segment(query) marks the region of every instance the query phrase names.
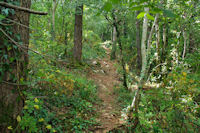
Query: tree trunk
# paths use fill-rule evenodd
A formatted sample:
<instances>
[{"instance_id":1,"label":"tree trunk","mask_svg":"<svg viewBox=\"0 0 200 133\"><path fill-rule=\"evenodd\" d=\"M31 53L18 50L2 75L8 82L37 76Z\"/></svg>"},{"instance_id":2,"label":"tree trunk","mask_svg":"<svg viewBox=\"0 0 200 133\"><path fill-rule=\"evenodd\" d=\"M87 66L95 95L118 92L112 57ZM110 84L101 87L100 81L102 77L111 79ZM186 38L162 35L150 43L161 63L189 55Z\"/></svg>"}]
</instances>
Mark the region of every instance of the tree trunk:
<instances>
[{"instance_id":1,"label":"tree trunk","mask_svg":"<svg viewBox=\"0 0 200 133\"><path fill-rule=\"evenodd\" d=\"M53 0L53 4L52 7L53 5L52 16L52 39L54 42L55 38L55 15L57 4L56 5L56 0Z\"/></svg>"},{"instance_id":2,"label":"tree trunk","mask_svg":"<svg viewBox=\"0 0 200 133\"><path fill-rule=\"evenodd\" d=\"M183 61L184 60L186 52L187 42L187 34L184 30L183 32L184 44L184 48L182 56Z\"/></svg>"},{"instance_id":3,"label":"tree trunk","mask_svg":"<svg viewBox=\"0 0 200 133\"><path fill-rule=\"evenodd\" d=\"M110 59L113 60L117 59L116 58L116 54L117 44L117 35L116 28L117 27L113 26L113 30L112 34L113 32L112 37L112 48L111 55Z\"/></svg>"},{"instance_id":4,"label":"tree trunk","mask_svg":"<svg viewBox=\"0 0 200 133\"><path fill-rule=\"evenodd\" d=\"M76 7L75 17L75 21L74 36L74 53L73 53L75 61L80 62L81 62L82 50L82 29L83 23L82 25L83 21L82 23L83 17L83 5L80 5Z\"/></svg>"},{"instance_id":5,"label":"tree trunk","mask_svg":"<svg viewBox=\"0 0 200 133\"><path fill-rule=\"evenodd\" d=\"M147 52L148 50L146 48L147 33L148 27L148 22L147 13L149 12L149 8L145 7L145 12L143 24L143 30L141 44L141 50L142 54L141 52L142 58L142 69L140 75L140 80L138 84L138 88L133 99L130 109L129 119L132 121L133 120L134 122L132 126L132 130L134 130L137 126L139 122L138 110L139 106L140 98L140 92L143 87L145 79L147 72L146 73L147 69L146 71L147 65ZM132 115L134 112L135 116L134 121Z\"/></svg>"},{"instance_id":6,"label":"tree trunk","mask_svg":"<svg viewBox=\"0 0 200 133\"><path fill-rule=\"evenodd\" d=\"M146 46L147 40L146 42L147 38L147 34L148 24L148 20L147 15L144 16L143 27L143 31L142 35L141 48L142 62L141 78L142 81L145 77L147 64L147 53L145 53L149 50L146 50ZM145 8L146 15L149 11L149 8Z\"/></svg>"},{"instance_id":7,"label":"tree trunk","mask_svg":"<svg viewBox=\"0 0 200 133\"><path fill-rule=\"evenodd\" d=\"M120 32L118 28L118 26L115 22L114 27L116 27L117 37L118 42L119 46L121 59L121 63L123 71L123 86L127 89L128 89L127 80L127 75L125 67L125 62L123 56L123 48L121 42L120 36Z\"/></svg>"},{"instance_id":8,"label":"tree trunk","mask_svg":"<svg viewBox=\"0 0 200 133\"><path fill-rule=\"evenodd\" d=\"M116 31L116 36L117 40L116 38L118 44L119 44L120 53L121 63L123 71L123 86L127 89L128 89L127 80L127 73L125 67L125 63L123 55L123 48L121 42L120 33L119 29L118 25L119 27L118 23L119 23L113 11L112 13L113 23L113 27L115 27Z\"/></svg>"},{"instance_id":9,"label":"tree trunk","mask_svg":"<svg viewBox=\"0 0 200 133\"><path fill-rule=\"evenodd\" d=\"M162 54L161 59L162 63L161 61L162 64L165 60L166 51L167 41L167 33L166 24L167 26L166 21L163 25L163 41Z\"/></svg>"},{"instance_id":10,"label":"tree trunk","mask_svg":"<svg viewBox=\"0 0 200 133\"><path fill-rule=\"evenodd\" d=\"M137 65L138 73L139 75L141 70L142 64L141 49L141 45L140 40L141 42L140 33L140 20L138 19L136 19L136 39L137 53ZM136 13L136 17L139 13L139 12L138 10Z\"/></svg>"},{"instance_id":11,"label":"tree trunk","mask_svg":"<svg viewBox=\"0 0 200 133\"><path fill-rule=\"evenodd\" d=\"M154 22L151 29L148 39L148 43L147 44L148 49L150 49L152 42L152 37L154 32L155 26L159 16L159 14L156 14L156 16L154 20ZM147 52L149 52L148 50Z\"/></svg>"},{"instance_id":12,"label":"tree trunk","mask_svg":"<svg viewBox=\"0 0 200 133\"><path fill-rule=\"evenodd\" d=\"M159 64L160 58L160 30L159 26L158 17L155 24L156 34L156 45L157 59L157 64ZM159 18L159 13L158 16Z\"/></svg>"},{"instance_id":13,"label":"tree trunk","mask_svg":"<svg viewBox=\"0 0 200 133\"><path fill-rule=\"evenodd\" d=\"M128 30L126 18L124 18L124 22L123 29L124 38L125 38L129 37L127 36L128 34L127 35L128 31Z\"/></svg>"},{"instance_id":14,"label":"tree trunk","mask_svg":"<svg viewBox=\"0 0 200 133\"><path fill-rule=\"evenodd\" d=\"M65 44L67 47L68 41L68 36L67 33L68 35L67 25L68 25L66 21L65 23Z\"/></svg>"},{"instance_id":15,"label":"tree trunk","mask_svg":"<svg viewBox=\"0 0 200 133\"><path fill-rule=\"evenodd\" d=\"M18 85L20 81L21 80L25 81L27 76L28 54L27 56L28 51L29 39L29 29L18 25L16 24L9 27L2 27L1 29L5 31L5 35L4 33L0 38L0 52L0 57L6 57L0 59L0 67L2 70L0 73L0 132L8 132L6 127L12 125L14 128L16 124L16 118L21 112L23 106L23 102L22 93L24 86L20 86ZM9 18L28 27L29 25L29 13L27 13L20 11L15 11L15 15L9 14ZM31 4L31 0L15 0L14 2L22 3L19 6L24 7L30 9ZM21 42L22 44L23 49L16 46L11 39L8 39L8 35L9 36L14 40L19 43ZM2 12L2 8L0 8L0 12Z\"/></svg>"},{"instance_id":16,"label":"tree trunk","mask_svg":"<svg viewBox=\"0 0 200 133\"><path fill-rule=\"evenodd\" d=\"M195 50L194 51L195 45L195 43L194 36L191 30L189 37L189 52L190 54L194 52Z\"/></svg>"}]
</instances>

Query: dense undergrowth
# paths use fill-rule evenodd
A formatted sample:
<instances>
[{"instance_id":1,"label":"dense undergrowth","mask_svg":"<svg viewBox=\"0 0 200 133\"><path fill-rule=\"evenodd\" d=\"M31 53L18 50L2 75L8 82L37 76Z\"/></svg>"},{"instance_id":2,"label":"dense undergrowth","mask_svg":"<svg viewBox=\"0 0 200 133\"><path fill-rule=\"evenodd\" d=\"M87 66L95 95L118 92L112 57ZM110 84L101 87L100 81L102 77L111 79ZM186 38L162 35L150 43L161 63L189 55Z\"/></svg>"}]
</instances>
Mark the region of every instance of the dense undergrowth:
<instances>
[{"instance_id":1,"label":"dense undergrowth","mask_svg":"<svg viewBox=\"0 0 200 133\"><path fill-rule=\"evenodd\" d=\"M63 47L63 45L56 46L53 49L56 55L54 56L63 60L61 63L57 62L53 59L48 58L48 50L45 54L45 58L39 55L35 57L35 54L31 53L30 60L29 69L30 67L29 76L29 81L31 82L26 82L29 88L25 91L23 93L25 97L25 103L22 116L18 116L18 126L14 130L18 131L37 132L81 132L90 128L98 124L95 119L96 116L94 104L101 103L97 96L96 91L97 87L94 82L87 79L86 74L86 69L92 65L90 64L75 64L72 62L63 62L69 57L62 57L57 53L61 52L56 50L56 47ZM93 58L94 59L103 57L105 50L97 44L98 45L93 45L94 49L90 49L89 47L84 47L85 50L84 59L91 62ZM41 43L40 48L36 49L42 53L42 49L46 47L47 43ZM49 51L50 54L53 51ZM70 48L67 50L70 51ZM76 67L72 66L76 65Z\"/></svg>"},{"instance_id":2,"label":"dense undergrowth","mask_svg":"<svg viewBox=\"0 0 200 133\"><path fill-rule=\"evenodd\" d=\"M147 85L145 89L141 92L141 101L139 107L139 111L138 113L140 122L138 127L133 131L140 132L166 132L175 133L179 132L198 133L200 130L200 88L200 84L199 80L200 74L198 66L199 66L199 55L194 56L192 55L188 55L188 58L185 59L184 63L178 65L174 67L172 71L166 75L162 81L158 80L153 83L161 83L160 87L156 88L157 87L152 87ZM126 107L129 106L132 101L133 94L129 90L125 90L123 87L115 89L115 94L119 95L117 100L116 98L116 102L122 106L126 111ZM132 131L132 123L135 121L128 121L127 130L131 132ZM117 131L122 131L125 129L120 129Z\"/></svg>"}]
</instances>

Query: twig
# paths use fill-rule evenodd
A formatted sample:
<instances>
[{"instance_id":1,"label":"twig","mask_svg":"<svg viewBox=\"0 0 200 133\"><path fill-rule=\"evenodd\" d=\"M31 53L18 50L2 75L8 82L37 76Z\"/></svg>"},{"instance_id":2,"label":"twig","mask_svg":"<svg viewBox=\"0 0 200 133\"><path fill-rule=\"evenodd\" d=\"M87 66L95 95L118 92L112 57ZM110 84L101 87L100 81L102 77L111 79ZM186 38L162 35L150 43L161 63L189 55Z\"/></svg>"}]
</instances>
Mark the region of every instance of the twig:
<instances>
[{"instance_id":1,"label":"twig","mask_svg":"<svg viewBox=\"0 0 200 133\"><path fill-rule=\"evenodd\" d=\"M23 49L22 45L20 45L15 41L7 34L6 33L1 27L0 30L8 39L12 41L15 45L26 53L29 54Z\"/></svg>"},{"instance_id":2,"label":"twig","mask_svg":"<svg viewBox=\"0 0 200 133\"><path fill-rule=\"evenodd\" d=\"M12 41L15 45L26 53L28 54L27 51L24 50L28 50L39 55L43 57L43 58L46 57L52 60L53 61L57 62L58 61L62 62L63 61L65 60L56 59L52 56L46 55L44 55L34 50L29 48L22 45L18 45L20 44L18 43L14 40L1 28L0 29L0 30L8 39Z\"/></svg>"},{"instance_id":3,"label":"twig","mask_svg":"<svg viewBox=\"0 0 200 133\"><path fill-rule=\"evenodd\" d=\"M47 15L49 13L43 12L42 12L31 10L27 8L22 7L9 4L5 2L0 2L0 6L1 6L14 9L17 10L23 11L26 12L33 14L43 15Z\"/></svg>"},{"instance_id":4,"label":"twig","mask_svg":"<svg viewBox=\"0 0 200 133\"><path fill-rule=\"evenodd\" d=\"M146 82L149 82L150 78L155 70L157 68L162 65L166 65L166 63L160 63L162 64L158 64L155 68L154 66L152 73L151 72Z\"/></svg>"},{"instance_id":5,"label":"twig","mask_svg":"<svg viewBox=\"0 0 200 133\"><path fill-rule=\"evenodd\" d=\"M0 81L0 82L5 83L10 85L21 86L25 86L29 84L21 84L15 83L4 81Z\"/></svg>"},{"instance_id":6,"label":"twig","mask_svg":"<svg viewBox=\"0 0 200 133\"><path fill-rule=\"evenodd\" d=\"M113 25L113 23L108 17L106 13L104 16L108 22L112 25Z\"/></svg>"},{"instance_id":7,"label":"twig","mask_svg":"<svg viewBox=\"0 0 200 133\"><path fill-rule=\"evenodd\" d=\"M0 25L6 26L10 26L14 24L12 23L13 24L8 24L0 22Z\"/></svg>"},{"instance_id":8,"label":"twig","mask_svg":"<svg viewBox=\"0 0 200 133\"><path fill-rule=\"evenodd\" d=\"M31 30L35 30L36 32L36 30L30 27L20 23L14 20L7 18L3 18L6 20L12 22L21 26L27 28Z\"/></svg>"}]
</instances>

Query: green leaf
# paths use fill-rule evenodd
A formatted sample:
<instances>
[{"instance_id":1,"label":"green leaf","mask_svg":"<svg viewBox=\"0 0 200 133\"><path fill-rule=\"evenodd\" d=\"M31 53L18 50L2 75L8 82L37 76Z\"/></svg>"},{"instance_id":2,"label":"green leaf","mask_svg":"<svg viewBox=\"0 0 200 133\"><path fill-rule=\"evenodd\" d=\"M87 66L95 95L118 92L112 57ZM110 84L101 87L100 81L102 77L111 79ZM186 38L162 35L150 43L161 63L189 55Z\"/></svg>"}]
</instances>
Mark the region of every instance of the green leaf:
<instances>
[{"instance_id":1,"label":"green leaf","mask_svg":"<svg viewBox=\"0 0 200 133\"><path fill-rule=\"evenodd\" d=\"M155 18L148 13L147 14L147 18L151 20L155 20L153 19Z\"/></svg>"},{"instance_id":2,"label":"green leaf","mask_svg":"<svg viewBox=\"0 0 200 133\"><path fill-rule=\"evenodd\" d=\"M143 18L145 14L145 12L140 12L138 16L137 15L137 19Z\"/></svg>"},{"instance_id":3,"label":"green leaf","mask_svg":"<svg viewBox=\"0 0 200 133\"><path fill-rule=\"evenodd\" d=\"M9 9L7 8L3 9L2 8L2 13L4 13L6 15L10 14L9 13Z\"/></svg>"},{"instance_id":4,"label":"green leaf","mask_svg":"<svg viewBox=\"0 0 200 133\"><path fill-rule=\"evenodd\" d=\"M112 7L112 4L110 2L106 2L104 6L104 10L108 11L107 12L111 11Z\"/></svg>"},{"instance_id":5,"label":"green leaf","mask_svg":"<svg viewBox=\"0 0 200 133\"><path fill-rule=\"evenodd\" d=\"M133 2L128 6L130 7L134 6L138 4L137 2Z\"/></svg>"},{"instance_id":6,"label":"green leaf","mask_svg":"<svg viewBox=\"0 0 200 133\"><path fill-rule=\"evenodd\" d=\"M162 10L158 8L152 8L154 9L149 12L153 14L162 13Z\"/></svg>"},{"instance_id":7,"label":"green leaf","mask_svg":"<svg viewBox=\"0 0 200 133\"><path fill-rule=\"evenodd\" d=\"M137 11L142 9L144 7L142 6L135 6L137 7L132 7L131 10L133 11Z\"/></svg>"},{"instance_id":8,"label":"green leaf","mask_svg":"<svg viewBox=\"0 0 200 133\"><path fill-rule=\"evenodd\" d=\"M5 16L0 14L0 21L4 19L5 17Z\"/></svg>"},{"instance_id":9,"label":"green leaf","mask_svg":"<svg viewBox=\"0 0 200 133\"><path fill-rule=\"evenodd\" d=\"M121 1L119 0L112 0L110 1L114 4L117 4Z\"/></svg>"},{"instance_id":10,"label":"green leaf","mask_svg":"<svg viewBox=\"0 0 200 133\"><path fill-rule=\"evenodd\" d=\"M169 17L174 18L178 16L176 15L171 11L169 10L163 10L163 14L167 17Z\"/></svg>"}]
</instances>

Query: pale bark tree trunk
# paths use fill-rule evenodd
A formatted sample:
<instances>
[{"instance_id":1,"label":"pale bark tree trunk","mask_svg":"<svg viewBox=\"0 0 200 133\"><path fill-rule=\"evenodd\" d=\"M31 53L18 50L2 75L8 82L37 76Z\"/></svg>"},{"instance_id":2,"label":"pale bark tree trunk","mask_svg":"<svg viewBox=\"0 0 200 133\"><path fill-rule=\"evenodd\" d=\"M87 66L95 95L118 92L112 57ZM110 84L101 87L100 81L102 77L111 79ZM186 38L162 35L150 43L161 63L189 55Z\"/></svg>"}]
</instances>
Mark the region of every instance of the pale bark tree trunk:
<instances>
[{"instance_id":1,"label":"pale bark tree trunk","mask_svg":"<svg viewBox=\"0 0 200 133\"><path fill-rule=\"evenodd\" d=\"M187 44L187 34L184 30L183 32L184 44L184 48L182 56L183 61L184 60L186 52Z\"/></svg>"},{"instance_id":2,"label":"pale bark tree trunk","mask_svg":"<svg viewBox=\"0 0 200 133\"><path fill-rule=\"evenodd\" d=\"M136 28L136 39L137 53L137 65L138 73L139 75L141 70L142 64L141 49L141 45L140 41L141 43L140 32L140 20L138 19L136 19L136 24L135 22ZM136 17L139 13L139 12L138 10L136 13Z\"/></svg>"},{"instance_id":3,"label":"pale bark tree trunk","mask_svg":"<svg viewBox=\"0 0 200 133\"><path fill-rule=\"evenodd\" d=\"M145 11L146 13L144 17L143 26L143 31L142 35L141 48L142 62L141 78L142 81L145 77L146 72L147 60L147 53L145 53L149 50L146 49L147 35L148 23L148 19L146 14L149 13L149 8L145 8Z\"/></svg>"},{"instance_id":4,"label":"pale bark tree trunk","mask_svg":"<svg viewBox=\"0 0 200 133\"><path fill-rule=\"evenodd\" d=\"M81 62L82 50L82 31L83 21L82 23L83 17L83 5L80 5L76 7L75 17L75 21L74 36L74 53L73 53L75 61L80 62Z\"/></svg>"},{"instance_id":5,"label":"pale bark tree trunk","mask_svg":"<svg viewBox=\"0 0 200 133\"><path fill-rule=\"evenodd\" d=\"M152 44L152 38L155 28L155 26L159 16L159 14L156 14L156 16L153 23L150 33L148 39L147 47L149 50ZM149 51L148 50L148 52L149 52Z\"/></svg>"},{"instance_id":6,"label":"pale bark tree trunk","mask_svg":"<svg viewBox=\"0 0 200 133\"><path fill-rule=\"evenodd\" d=\"M163 26L163 41L162 54L162 60L164 60L164 57L166 52L167 40L167 36L166 23L164 23Z\"/></svg>"},{"instance_id":7,"label":"pale bark tree trunk","mask_svg":"<svg viewBox=\"0 0 200 133\"><path fill-rule=\"evenodd\" d=\"M137 126L139 122L138 111L139 104L140 100L140 92L143 87L145 78L147 73L146 71L147 65L147 48L146 50L147 38L148 22L147 13L149 13L149 8L147 7L145 7L145 13L143 23L143 28L141 44L141 48L142 62L142 68L140 76L140 80L138 84L138 88L133 99L130 109L130 114L129 116L133 116L131 114L134 113L135 113L136 116L135 117L132 129L134 130ZM130 119L134 119L132 118L130 117Z\"/></svg>"},{"instance_id":8,"label":"pale bark tree trunk","mask_svg":"<svg viewBox=\"0 0 200 133\"><path fill-rule=\"evenodd\" d=\"M28 54L29 34L29 29L25 27L17 25L12 25L10 29L9 30L3 27L2 29L5 30L6 34L11 37L12 37L12 39L18 42L22 42L23 50L19 48L15 48L14 45L15 45L4 33L4 36L0 37L0 51L4 51L0 53L0 57L4 57L3 56L2 53L6 54L8 57L4 59L2 58L0 60L0 68L3 68L3 72L0 72L0 78L1 76L0 85L0 121L1 119L0 128L0 132L9 132L5 130L7 130L7 126L13 125L14 127L16 124L16 118L21 112L23 105L23 99L22 92L20 91L24 90L24 86L22 86L16 85L19 83L20 79L26 81L27 73L28 57L27 52ZM9 14L9 18L18 22L24 25L29 26L29 13L27 13L20 11L15 11L15 15ZM31 4L31 0L15 0L15 2L19 2L21 6L30 9ZM5 63L9 64L9 69L5 67ZM10 46L7 45L5 39L6 41L13 45ZM16 35L20 35L20 39L17 39ZM11 58L15 59L12 62L8 59L11 59ZM8 51L8 47L12 48ZM0 12L2 12L1 8L0 7Z\"/></svg>"},{"instance_id":9,"label":"pale bark tree trunk","mask_svg":"<svg viewBox=\"0 0 200 133\"><path fill-rule=\"evenodd\" d=\"M157 62L159 62L160 58L160 30L159 26L158 17L155 24L156 34L156 46L157 58ZM159 13L158 16L159 18Z\"/></svg>"},{"instance_id":10,"label":"pale bark tree trunk","mask_svg":"<svg viewBox=\"0 0 200 133\"><path fill-rule=\"evenodd\" d=\"M117 35L116 28L117 27L113 26L113 30L112 34L113 32L112 37L112 45L111 58L110 56L111 60L115 60L116 59L116 55L117 43Z\"/></svg>"}]
</instances>

